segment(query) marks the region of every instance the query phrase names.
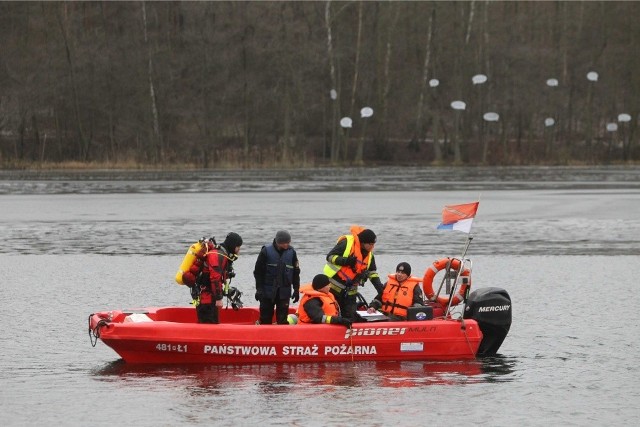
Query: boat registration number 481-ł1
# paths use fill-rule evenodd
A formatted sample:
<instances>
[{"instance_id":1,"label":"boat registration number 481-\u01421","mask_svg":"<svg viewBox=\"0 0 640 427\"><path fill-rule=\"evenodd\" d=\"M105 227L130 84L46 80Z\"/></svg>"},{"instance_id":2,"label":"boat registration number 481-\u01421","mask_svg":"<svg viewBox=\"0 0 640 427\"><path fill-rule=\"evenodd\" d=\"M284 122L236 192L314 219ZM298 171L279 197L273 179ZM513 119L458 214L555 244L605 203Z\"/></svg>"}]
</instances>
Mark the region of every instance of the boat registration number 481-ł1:
<instances>
[{"instance_id":1,"label":"boat registration number 481-\u01421","mask_svg":"<svg viewBox=\"0 0 640 427\"><path fill-rule=\"evenodd\" d=\"M155 347L157 351L172 352L178 352L185 353L189 350L187 350L187 345L185 344L172 344L158 343Z\"/></svg>"}]
</instances>

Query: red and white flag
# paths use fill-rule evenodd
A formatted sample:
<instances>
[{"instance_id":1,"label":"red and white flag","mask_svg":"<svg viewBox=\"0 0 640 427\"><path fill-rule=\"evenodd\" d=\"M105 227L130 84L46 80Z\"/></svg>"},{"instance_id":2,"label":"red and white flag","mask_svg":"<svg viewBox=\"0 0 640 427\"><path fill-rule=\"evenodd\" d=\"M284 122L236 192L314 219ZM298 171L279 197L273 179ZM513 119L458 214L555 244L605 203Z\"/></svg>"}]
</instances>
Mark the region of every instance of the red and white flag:
<instances>
[{"instance_id":1,"label":"red and white flag","mask_svg":"<svg viewBox=\"0 0 640 427\"><path fill-rule=\"evenodd\" d=\"M453 230L462 231L466 233L470 233L471 227L479 205L478 201L473 203L455 205L446 205L442 212L442 223L436 228L443 230Z\"/></svg>"}]
</instances>

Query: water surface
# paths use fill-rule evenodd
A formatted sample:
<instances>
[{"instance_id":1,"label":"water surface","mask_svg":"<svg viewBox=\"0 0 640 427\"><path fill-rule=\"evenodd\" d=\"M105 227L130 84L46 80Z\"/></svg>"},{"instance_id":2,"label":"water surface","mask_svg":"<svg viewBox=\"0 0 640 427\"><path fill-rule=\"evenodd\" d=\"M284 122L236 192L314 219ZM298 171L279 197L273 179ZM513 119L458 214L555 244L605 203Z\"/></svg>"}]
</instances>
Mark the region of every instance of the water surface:
<instances>
[{"instance_id":1,"label":"water surface","mask_svg":"<svg viewBox=\"0 0 640 427\"><path fill-rule=\"evenodd\" d=\"M639 418L640 376L635 368L640 356L637 345L640 300L634 286L640 274L640 172L638 168L512 169L387 171L383 170L225 173L197 174L62 173L0 173L0 257L2 325L0 332L0 405L4 425L256 425L409 425L434 419L464 425L614 425L633 422ZM399 261L409 261L418 276L437 258L460 255L467 235L435 230L443 205L481 199L468 253L473 262L473 287L496 286L507 289L513 299L514 324L497 358L462 362L410 362L186 367L182 366L138 367L124 364L111 349L100 343L93 349L88 341L87 316L94 311L152 305L187 305L189 292L172 280L188 245L203 235L221 238L230 230L239 232L245 240L233 285L243 291L245 304L253 304L253 265L261 246L272 239L279 228L288 228L301 260L303 282L322 270L324 255L352 223L367 225L378 233L376 252L380 272L391 273ZM362 289L368 300L374 296L371 284Z\"/></svg>"}]
</instances>

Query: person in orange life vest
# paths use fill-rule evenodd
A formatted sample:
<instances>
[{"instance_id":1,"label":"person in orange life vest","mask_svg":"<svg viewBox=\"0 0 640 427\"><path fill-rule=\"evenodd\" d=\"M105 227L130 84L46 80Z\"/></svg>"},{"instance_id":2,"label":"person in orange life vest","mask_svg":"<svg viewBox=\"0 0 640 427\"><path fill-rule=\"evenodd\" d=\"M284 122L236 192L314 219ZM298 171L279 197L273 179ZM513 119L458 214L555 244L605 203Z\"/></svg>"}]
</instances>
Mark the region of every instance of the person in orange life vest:
<instances>
[{"instance_id":1,"label":"person in orange life vest","mask_svg":"<svg viewBox=\"0 0 640 427\"><path fill-rule=\"evenodd\" d=\"M294 303L299 301L300 275L299 263L295 249L291 245L291 234L283 229L276 233L273 242L262 247L255 264L254 275L256 286L255 299L260 302L260 324L272 324L275 304L276 320L277 324L288 324L287 318L290 298Z\"/></svg>"},{"instance_id":2,"label":"person in orange life vest","mask_svg":"<svg viewBox=\"0 0 640 427\"><path fill-rule=\"evenodd\" d=\"M401 262L397 266L395 275L388 275L389 279L385 285L383 291L376 296L369 305L368 313L372 313L379 309L393 320L406 320L407 316L407 309L412 306L420 306L424 305L424 298L420 285L421 279L417 277L411 276L411 266L405 262Z\"/></svg>"},{"instance_id":3,"label":"person in orange life vest","mask_svg":"<svg viewBox=\"0 0 640 427\"><path fill-rule=\"evenodd\" d=\"M200 300L196 308L199 323L219 323L218 308L222 306L223 292L223 287L226 280L233 277L232 268L233 261L238 257L242 243L243 243L241 236L231 231L226 237L223 243L206 254L202 274L199 275L196 285L200 287Z\"/></svg>"},{"instance_id":4,"label":"person in orange life vest","mask_svg":"<svg viewBox=\"0 0 640 427\"><path fill-rule=\"evenodd\" d=\"M340 237L338 242L326 257L327 263L324 268L324 274L328 276L331 283L330 288L339 304L343 316L348 318L352 321L356 321L357 299L358 287L364 285L367 279L371 281L378 294L382 292L383 286L378 274L373 250L376 240L376 234L371 230L356 226L351 227L351 233Z\"/></svg>"},{"instance_id":5,"label":"person in orange life vest","mask_svg":"<svg viewBox=\"0 0 640 427\"><path fill-rule=\"evenodd\" d=\"M338 324L346 326L349 330L351 327L351 321L340 316L339 306L333 295L330 291L330 282L328 277L323 274L318 274L313 279L311 285L305 285L300 288L300 291L303 295L298 308L298 313L299 321L304 323L329 324Z\"/></svg>"}]
</instances>

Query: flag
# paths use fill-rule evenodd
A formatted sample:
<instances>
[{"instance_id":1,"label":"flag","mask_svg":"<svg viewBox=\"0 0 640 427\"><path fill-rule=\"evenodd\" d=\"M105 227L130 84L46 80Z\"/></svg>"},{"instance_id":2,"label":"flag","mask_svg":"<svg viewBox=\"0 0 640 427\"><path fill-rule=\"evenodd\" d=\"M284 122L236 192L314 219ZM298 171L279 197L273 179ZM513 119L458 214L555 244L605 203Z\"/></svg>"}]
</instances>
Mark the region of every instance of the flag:
<instances>
[{"instance_id":1,"label":"flag","mask_svg":"<svg viewBox=\"0 0 640 427\"><path fill-rule=\"evenodd\" d=\"M455 230L470 233L472 223L477 211L480 202L471 203L456 205L446 205L442 212L442 223L436 228L443 230Z\"/></svg>"}]
</instances>

